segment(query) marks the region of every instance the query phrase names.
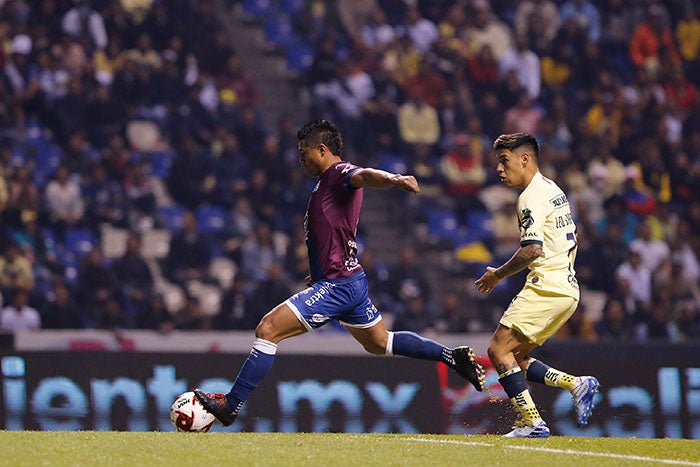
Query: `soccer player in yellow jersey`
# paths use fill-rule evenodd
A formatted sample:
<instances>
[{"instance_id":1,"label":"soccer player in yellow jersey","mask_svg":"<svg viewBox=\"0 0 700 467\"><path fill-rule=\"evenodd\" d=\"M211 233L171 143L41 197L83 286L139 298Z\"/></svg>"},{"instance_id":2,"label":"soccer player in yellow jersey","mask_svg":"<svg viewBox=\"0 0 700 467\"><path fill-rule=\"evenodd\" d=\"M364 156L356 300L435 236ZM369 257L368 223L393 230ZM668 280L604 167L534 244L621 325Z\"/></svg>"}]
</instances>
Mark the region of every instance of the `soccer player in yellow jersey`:
<instances>
[{"instance_id":1,"label":"soccer player in yellow jersey","mask_svg":"<svg viewBox=\"0 0 700 467\"><path fill-rule=\"evenodd\" d=\"M517 203L517 214L521 235L520 247L509 260L498 268L487 267L485 273L476 281L477 289L483 293L489 293L504 279L526 268L530 268L524 287L515 297L503 315L489 345L488 355L499 375L499 381L521 417L507 437L549 437L550 431L540 415L528 389L526 380L566 389L571 392L579 426L587 424L599 385L598 380L591 376L574 376L553 368L530 356L531 352L555 333L575 311L579 300L579 290L573 267L577 249L576 228L566 195L554 182L541 174L538 165L538 143L532 135L525 133L503 134L494 141L493 148L498 161L497 172L502 182L511 187L522 190Z\"/></svg>"}]
</instances>

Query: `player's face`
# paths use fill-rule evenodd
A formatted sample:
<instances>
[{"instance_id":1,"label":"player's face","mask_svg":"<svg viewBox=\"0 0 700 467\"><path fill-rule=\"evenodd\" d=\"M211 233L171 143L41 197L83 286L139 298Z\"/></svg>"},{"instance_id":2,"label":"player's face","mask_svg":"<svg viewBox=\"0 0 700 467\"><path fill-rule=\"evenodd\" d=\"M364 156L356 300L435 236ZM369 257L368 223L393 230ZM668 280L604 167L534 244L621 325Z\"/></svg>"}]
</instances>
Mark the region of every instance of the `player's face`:
<instances>
[{"instance_id":1,"label":"player's face","mask_svg":"<svg viewBox=\"0 0 700 467\"><path fill-rule=\"evenodd\" d=\"M309 176L316 177L322 173L320 165L321 161L321 153L318 146L308 146L304 140L299 141L298 149L300 162Z\"/></svg>"},{"instance_id":2,"label":"player's face","mask_svg":"<svg viewBox=\"0 0 700 467\"><path fill-rule=\"evenodd\" d=\"M525 166L522 154L506 149L501 149L497 154L498 165L496 169L501 181L510 187L521 188L525 188Z\"/></svg>"}]
</instances>

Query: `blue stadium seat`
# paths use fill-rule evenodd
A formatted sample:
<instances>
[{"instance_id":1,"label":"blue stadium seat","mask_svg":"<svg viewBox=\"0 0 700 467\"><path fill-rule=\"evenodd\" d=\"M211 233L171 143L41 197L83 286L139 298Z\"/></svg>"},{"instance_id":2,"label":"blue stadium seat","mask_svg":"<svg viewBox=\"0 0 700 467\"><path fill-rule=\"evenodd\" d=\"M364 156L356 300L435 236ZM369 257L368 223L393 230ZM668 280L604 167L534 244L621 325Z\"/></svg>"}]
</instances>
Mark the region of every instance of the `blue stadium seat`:
<instances>
[{"instance_id":1,"label":"blue stadium seat","mask_svg":"<svg viewBox=\"0 0 700 467\"><path fill-rule=\"evenodd\" d=\"M304 6L305 0L280 0L277 9L281 12L289 15L293 17L297 15L301 11Z\"/></svg>"},{"instance_id":2,"label":"blue stadium seat","mask_svg":"<svg viewBox=\"0 0 700 467\"><path fill-rule=\"evenodd\" d=\"M403 174L407 172L407 166L405 158L401 155L388 153L384 153L379 156L379 168L386 171L394 173Z\"/></svg>"},{"instance_id":3,"label":"blue stadium seat","mask_svg":"<svg viewBox=\"0 0 700 467\"><path fill-rule=\"evenodd\" d=\"M91 230L84 228L70 228L65 233L64 242L65 240L65 247L67 252L73 254L75 258L79 258L87 254L94 247L99 243L95 235Z\"/></svg>"},{"instance_id":4,"label":"blue stadium seat","mask_svg":"<svg viewBox=\"0 0 700 467\"><path fill-rule=\"evenodd\" d=\"M43 143L35 147L35 168L33 176L34 182L40 187L44 187L55 173L61 163L63 154L60 148L56 145L49 143Z\"/></svg>"},{"instance_id":5,"label":"blue stadium seat","mask_svg":"<svg viewBox=\"0 0 700 467\"><path fill-rule=\"evenodd\" d=\"M151 175L159 178L164 179L168 178L172 164L174 156L172 152L166 151L159 151L152 154L150 167L151 171Z\"/></svg>"},{"instance_id":6,"label":"blue stadium seat","mask_svg":"<svg viewBox=\"0 0 700 467\"><path fill-rule=\"evenodd\" d=\"M159 217L163 226L172 233L180 231L182 228L182 219L186 209L182 206L175 204L159 207Z\"/></svg>"},{"instance_id":7,"label":"blue stadium seat","mask_svg":"<svg viewBox=\"0 0 700 467\"><path fill-rule=\"evenodd\" d=\"M266 19L264 27L264 37L267 43L274 46L287 49L294 47L299 44L300 40L295 33L289 15L283 14L273 14Z\"/></svg>"},{"instance_id":8,"label":"blue stadium seat","mask_svg":"<svg viewBox=\"0 0 700 467\"><path fill-rule=\"evenodd\" d=\"M196 212L196 221L198 230L203 233L218 233L224 230L226 226L227 213L225 209L219 206L207 205L201 205Z\"/></svg>"},{"instance_id":9,"label":"blue stadium seat","mask_svg":"<svg viewBox=\"0 0 700 467\"><path fill-rule=\"evenodd\" d=\"M287 50L287 66L288 70L300 73L304 73L308 71L313 63L314 51L312 47L303 43L298 43Z\"/></svg>"},{"instance_id":10,"label":"blue stadium seat","mask_svg":"<svg viewBox=\"0 0 700 467\"><path fill-rule=\"evenodd\" d=\"M272 0L243 0L242 8L244 14L250 17L256 18L260 19L266 17L273 12Z\"/></svg>"},{"instance_id":11,"label":"blue stadium seat","mask_svg":"<svg viewBox=\"0 0 700 467\"><path fill-rule=\"evenodd\" d=\"M469 213L466 220L467 232L467 238L471 241L477 241L488 242L492 240L494 236L493 227L493 219L491 214L485 210L477 210Z\"/></svg>"},{"instance_id":12,"label":"blue stadium seat","mask_svg":"<svg viewBox=\"0 0 700 467\"><path fill-rule=\"evenodd\" d=\"M458 230L459 223L455 212L450 210L445 210L431 209L427 214L428 235L433 238L453 242L457 237L459 233Z\"/></svg>"}]
</instances>

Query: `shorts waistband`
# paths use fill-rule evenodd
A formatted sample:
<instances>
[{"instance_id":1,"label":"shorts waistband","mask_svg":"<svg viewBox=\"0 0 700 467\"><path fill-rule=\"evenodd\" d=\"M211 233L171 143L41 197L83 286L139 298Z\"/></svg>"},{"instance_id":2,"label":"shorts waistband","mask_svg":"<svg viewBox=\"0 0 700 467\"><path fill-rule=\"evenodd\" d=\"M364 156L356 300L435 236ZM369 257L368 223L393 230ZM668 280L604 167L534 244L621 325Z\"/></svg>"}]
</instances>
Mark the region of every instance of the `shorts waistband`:
<instances>
[{"instance_id":1,"label":"shorts waistband","mask_svg":"<svg viewBox=\"0 0 700 467\"><path fill-rule=\"evenodd\" d=\"M315 282L325 282L335 284L343 284L353 282L361 279L367 277L363 269L359 272L355 273L350 276L343 277L337 278L322 278Z\"/></svg>"}]
</instances>

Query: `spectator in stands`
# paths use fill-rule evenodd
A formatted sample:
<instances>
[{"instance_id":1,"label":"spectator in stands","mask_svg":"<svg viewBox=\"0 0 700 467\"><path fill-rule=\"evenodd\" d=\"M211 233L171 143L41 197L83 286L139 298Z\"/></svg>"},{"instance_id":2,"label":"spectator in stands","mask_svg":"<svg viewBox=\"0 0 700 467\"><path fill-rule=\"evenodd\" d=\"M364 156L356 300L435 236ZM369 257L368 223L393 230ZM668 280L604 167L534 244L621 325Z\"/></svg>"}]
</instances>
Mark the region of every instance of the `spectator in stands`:
<instances>
[{"instance_id":1,"label":"spectator in stands","mask_svg":"<svg viewBox=\"0 0 700 467\"><path fill-rule=\"evenodd\" d=\"M25 210L20 214L21 226L12 230L12 239L19 248L22 254L32 265L32 269L37 281L42 280L47 280L53 275L63 276L63 266L59 263L56 252L56 242L40 228L39 223L38 215L37 211Z\"/></svg>"},{"instance_id":2,"label":"spectator in stands","mask_svg":"<svg viewBox=\"0 0 700 467\"><path fill-rule=\"evenodd\" d=\"M214 318L214 328L222 330L247 330L254 329L261 318L260 311L256 309L253 297L253 285L248 277L243 273L238 272L235 277L232 286L224 292L221 301L221 307L219 312Z\"/></svg>"},{"instance_id":3,"label":"spectator in stands","mask_svg":"<svg viewBox=\"0 0 700 467\"><path fill-rule=\"evenodd\" d=\"M28 293L33 289L35 279L30 261L23 255L18 245L13 242L8 244L2 256L0 256L0 291L4 297L10 297L14 291L20 290Z\"/></svg>"},{"instance_id":4,"label":"spectator in stands","mask_svg":"<svg viewBox=\"0 0 700 467\"><path fill-rule=\"evenodd\" d=\"M185 135L179 146L176 157L173 161L167 181L167 188L174 201L191 209L202 203L210 201L215 191L216 185L216 179L211 170L209 160L191 136Z\"/></svg>"},{"instance_id":5,"label":"spectator in stands","mask_svg":"<svg viewBox=\"0 0 700 467\"><path fill-rule=\"evenodd\" d=\"M139 329L146 329L165 332L172 330L175 326L172 315L167 309L164 298L161 294L155 294L150 297L148 305L144 312L136 317L135 327Z\"/></svg>"},{"instance_id":6,"label":"spectator in stands","mask_svg":"<svg viewBox=\"0 0 700 467\"><path fill-rule=\"evenodd\" d=\"M67 228L77 226L82 223L84 212L84 201L81 194L79 185L72 177L67 167L62 165L57 169L55 177L50 181L46 187L45 194L45 200L51 225L62 235Z\"/></svg>"},{"instance_id":7,"label":"spectator in stands","mask_svg":"<svg viewBox=\"0 0 700 467\"><path fill-rule=\"evenodd\" d=\"M686 342L692 340L696 340L700 338L700 307L697 299L686 299L679 302L676 308L674 322L678 331L678 340L681 342Z\"/></svg>"},{"instance_id":8,"label":"spectator in stands","mask_svg":"<svg viewBox=\"0 0 700 467\"><path fill-rule=\"evenodd\" d=\"M182 217L182 226L181 230L173 234L170 241L168 256L165 260L165 268L164 275L171 281L183 287L191 280L202 281L206 279L209 264L211 260L211 254L208 243L198 230L194 211L187 210Z\"/></svg>"},{"instance_id":9,"label":"spectator in stands","mask_svg":"<svg viewBox=\"0 0 700 467\"><path fill-rule=\"evenodd\" d=\"M459 221L465 222L468 212L482 207L477 195L480 188L486 180L486 172L483 166L483 154L479 151L483 149L478 141L474 142L475 148L469 136L464 133L458 133L454 139L454 147L442 156L440 162L440 167L444 182L444 192L456 202Z\"/></svg>"},{"instance_id":10,"label":"spectator in stands","mask_svg":"<svg viewBox=\"0 0 700 467\"><path fill-rule=\"evenodd\" d=\"M598 335L594 323L586 313L585 305L584 307L580 303L578 308L564 325L560 329L555 336L558 339L564 340L573 339L588 342L594 342L598 339Z\"/></svg>"},{"instance_id":11,"label":"spectator in stands","mask_svg":"<svg viewBox=\"0 0 700 467\"><path fill-rule=\"evenodd\" d=\"M125 312L119 300L115 296L110 296L102 303L98 305L94 311L95 316L94 317L93 326L98 329L114 330L125 329L133 327L133 323L130 318Z\"/></svg>"},{"instance_id":12,"label":"spectator in stands","mask_svg":"<svg viewBox=\"0 0 700 467\"><path fill-rule=\"evenodd\" d=\"M141 228L154 225L157 213L156 198L155 192L156 188L154 183L147 173L148 168L146 163L135 163L130 166L123 183L126 200L129 205L129 225L133 228Z\"/></svg>"},{"instance_id":13,"label":"spectator in stands","mask_svg":"<svg viewBox=\"0 0 700 467\"><path fill-rule=\"evenodd\" d=\"M40 313L28 304L28 292L23 290L17 290L13 295L10 304L4 307L0 313L0 328L14 333L41 329L42 326Z\"/></svg>"},{"instance_id":14,"label":"spectator in stands","mask_svg":"<svg viewBox=\"0 0 700 467\"><path fill-rule=\"evenodd\" d=\"M419 52L423 55L429 52L433 44L438 39L438 30L436 25L429 19L422 16L420 9L416 7L409 7L406 12L405 23L406 32Z\"/></svg>"},{"instance_id":15,"label":"spectator in stands","mask_svg":"<svg viewBox=\"0 0 700 467\"><path fill-rule=\"evenodd\" d=\"M187 296L185 305L175 314L174 318L175 328L181 330L206 330L211 329L211 317L206 315L203 309L199 298L192 296Z\"/></svg>"},{"instance_id":16,"label":"spectator in stands","mask_svg":"<svg viewBox=\"0 0 700 467\"><path fill-rule=\"evenodd\" d=\"M17 168L9 181L7 189L7 208L4 214L4 219L12 225L19 226L21 221L20 217L22 212L29 211L36 213L40 212L42 206L41 199L41 194L37 186L32 179L32 173L31 168L27 166Z\"/></svg>"},{"instance_id":17,"label":"spectator in stands","mask_svg":"<svg viewBox=\"0 0 700 467\"><path fill-rule=\"evenodd\" d=\"M126 217L128 208L124 191L121 185L115 179L110 179L105 166L101 163L97 163L91 168L90 176L83 179L82 197L86 205L85 212L87 223L95 232L103 222L116 227L126 227L127 223Z\"/></svg>"},{"instance_id":18,"label":"spectator in stands","mask_svg":"<svg viewBox=\"0 0 700 467\"><path fill-rule=\"evenodd\" d=\"M598 9L592 1L588 0L566 0L559 6L559 14L561 19L561 23L564 25L570 22L576 22L581 29L586 33L588 40L595 42L599 42L601 35L601 26L600 15Z\"/></svg>"},{"instance_id":19,"label":"spectator in stands","mask_svg":"<svg viewBox=\"0 0 700 467\"><path fill-rule=\"evenodd\" d=\"M656 271L660 268L662 268L664 263L670 264L670 248L664 239L656 238L652 238L652 231L651 226L645 222L638 227L636 235L630 244L630 249L634 249L639 252L642 264L647 267L650 271Z\"/></svg>"},{"instance_id":20,"label":"spectator in stands","mask_svg":"<svg viewBox=\"0 0 700 467\"><path fill-rule=\"evenodd\" d=\"M381 55L396 37L396 30L388 23L386 14L381 8L377 8L371 14L367 23L362 27L361 36L363 45L368 49L369 53L374 54Z\"/></svg>"},{"instance_id":21,"label":"spectator in stands","mask_svg":"<svg viewBox=\"0 0 700 467\"><path fill-rule=\"evenodd\" d=\"M391 290L395 301L399 302L408 297L415 296L419 296L428 303L431 297L429 284L423 266L419 260L416 249L411 245L406 245L401 248L399 255L398 262L389 268L389 290Z\"/></svg>"},{"instance_id":22,"label":"spectator in stands","mask_svg":"<svg viewBox=\"0 0 700 467\"><path fill-rule=\"evenodd\" d=\"M503 56L512 46L512 38L511 32L507 25L500 21L497 16L492 13L488 0L476 0L471 3L474 10L471 23L466 29L465 34L469 39L468 43L472 53L479 51L484 45L488 45L493 53L496 61L499 63Z\"/></svg>"},{"instance_id":23,"label":"spectator in stands","mask_svg":"<svg viewBox=\"0 0 700 467\"><path fill-rule=\"evenodd\" d=\"M480 321L474 317L470 317L468 313L464 313L466 309L473 309L478 307L465 306L466 298L454 291L447 291L442 297L440 304L439 315L436 320L434 327L436 331L450 333L466 333L481 330L473 328L472 323L479 323Z\"/></svg>"},{"instance_id":24,"label":"spectator in stands","mask_svg":"<svg viewBox=\"0 0 700 467\"><path fill-rule=\"evenodd\" d=\"M629 248L629 255L628 259L618 266L615 272L615 279L617 283L619 293L623 298L626 311L637 322L643 321L651 306L653 285L652 282L652 272L642 263L640 247Z\"/></svg>"},{"instance_id":25,"label":"spectator in stands","mask_svg":"<svg viewBox=\"0 0 700 467\"><path fill-rule=\"evenodd\" d=\"M119 289L114 272L106 263L103 253L99 246L96 246L91 249L81 261L78 267L78 289L76 293L79 305L85 314L84 318L88 327L96 326L99 324L100 314L107 301L112 299Z\"/></svg>"},{"instance_id":26,"label":"spectator in stands","mask_svg":"<svg viewBox=\"0 0 700 467\"><path fill-rule=\"evenodd\" d=\"M400 151L400 136L397 115L396 105L386 93L381 93L374 96L374 98L368 101L364 107L362 120L364 128L363 133L368 136L365 141L365 150L372 154L398 154Z\"/></svg>"},{"instance_id":27,"label":"spectator in stands","mask_svg":"<svg viewBox=\"0 0 700 467\"><path fill-rule=\"evenodd\" d=\"M622 300L615 298L609 298L603 309L602 317L595 325L595 329L598 336L599 340L614 341L620 342L632 338L633 334L633 324L626 312Z\"/></svg>"},{"instance_id":28,"label":"spectator in stands","mask_svg":"<svg viewBox=\"0 0 700 467\"><path fill-rule=\"evenodd\" d=\"M76 302L73 298L70 289L61 281L56 281L53 286L52 293L50 294L46 304L41 311L41 320L43 329L79 329L83 328L82 315L81 311Z\"/></svg>"},{"instance_id":29,"label":"spectator in stands","mask_svg":"<svg viewBox=\"0 0 700 467\"><path fill-rule=\"evenodd\" d=\"M420 96L425 103L430 106L437 109L440 107L444 93L446 92L447 84L441 74L435 70L426 60L422 60L419 65L418 72L414 75L408 78L402 83L401 88L407 96Z\"/></svg>"},{"instance_id":30,"label":"spectator in stands","mask_svg":"<svg viewBox=\"0 0 700 467\"><path fill-rule=\"evenodd\" d=\"M514 23L516 36L522 36L526 37L530 48L541 53L547 51L555 38L561 23L561 19L555 2L551 0L527 0L518 2L516 10Z\"/></svg>"},{"instance_id":31,"label":"spectator in stands","mask_svg":"<svg viewBox=\"0 0 700 467\"><path fill-rule=\"evenodd\" d=\"M265 278L257 284L252 294L251 301L253 306L249 313L255 315L248 318L255 318L259 321L265 313L286 300L292 293L291 285L286 277L286 272L282 263L274 262L265 270Z\"/></svg>"},{"instance_id":32,"label":"spectator in stands","mask_svg":"<svg viewBox=\"0 0 700 467\"><path fill-rule=\"evenodd\" d=\"M229 90L234 93L236 105L244 109L251 110L255 108L259 103L260 98L258 88L253 78L245 68L239 55L232 55L226 62L226 67L216 78L217 88L220 93Z\"/></svg>"},{"instance_id":33,"label":"spectator in stands","mask_svg":"<svg viewBox=\"0 0 700 467\"><path fill-rule=\"evenodd\" d=\"M700 78L698 78L698 73L700 66L698 61L700 58L700 20L698 17L697 7L687 4L684 8L683 15L678 22L674 31L679 50L683 63L685 74L690 78L694 78L694 86L700 86Z\"/></svg>"},{"instance_id":34,"label":"spectator in stands","mask_svg":"<svg viewBox=\"0 0 700 467\"><path fill-rule=\"evenodd\" d=\"M663 11L660 6L656 4L652 4L648 9L647 16L643 22L638 24L633 33L629 41L629 51L633 64L638 67L645 67L653 73L660 71L659 69L662 51L669 53L674 63L680 63L680 58L673 37L672 29L664 22Z\"/></svg>"},{"instance_id":35,"label":"spectator in stands","mask_svg":"<svg viewBox=\"0 0 700 467\"><path fill-rule=\"evenodd\" d=\"M115 273L116 278L120 285L121 298L126 312L133 317L143 314L150 298L153 292L154 281L153 276L149 267L141 252L141 238L139 234L135 232L130 232L126 244L126 250L123 256L114 261L112 267Z\"/></svg>"},{"instance_id":36,"label":"spectator in stands","mask_svg":"<svg viewBox=\"0 0 700 467\"><path fill-rule=\"evenodd\" d=\"M107 34L105 26L104 19L98 10L93 9L89 1L85 0L77 0L74 7L67 11L62 19L62 30L81 44L87 51L90 56L95 50L107 48Z\"/></svg>"},{"instance_id":37,"label":"spectator in stands","mask_svg":"<svg viewBox=\"0 0 700 467\"><path fill-rule=\"evenodd\" d=\"M504 53L499 63L500 76L506 76L510 71L515 71L521 86L527 93L531 99L535 100L539 97L542 83L541 78L541 67L539 58L529 47L527 37L523 35L519 35L515 37L515 47L510 49Z\"/></svg>"},{"instance_id":38,"label":"spectator in stands","mask_svg":"<svg viewBox=\"0 0 700 467\"><path fill-rule=\"evenodd\" d=\"M423 333L432 329L435 324L437 312L430 305L423 296L422 297L417 289L407 289L399 304L392 326L392 330L397 331L405 331L410 330Z\"/></svg>"},{"instance_id":39,"label":"spectator in stands","mask_svg":"<svg viewBox=\"0 0 700 467\"><path fill-rule=\"evenodd\" d=\"M273 232L269 224L263 222L259 222L255 229L253 234L246 239L241 247L241 253L240 265L242 272L256 282L266 280L269 269L276 263L284 262L283 255L278 251L273 239Z\"/></svg>"},{"instance_id":40,"label":"spectator in stands","mask_svg":"<svg viewBox=\"0 0 700 467\"><path fill-rule=\"evenodd\" d=\"M544 116L543 110L530 96L526 90L519 90L516 104L507 109L505 113L504 131L511 132L526 132L532 134L537 134L540 122ZM512 70L507 73L511 75L515 72Z\"/></svg>"},{"instance_id":41,"label":"spectator in stands","mask_svg":"<svg viewBox=\"0 0 700 467\"><path fill-rule=\"evenodd\" d=\"M421 95L413 95L405 102L398 107L398 124L401 141L409 147L416 144L425 144L431 146L436 144L440 137L439 119L436 109L425 102Z\"/></svg>"}]
</instances>

